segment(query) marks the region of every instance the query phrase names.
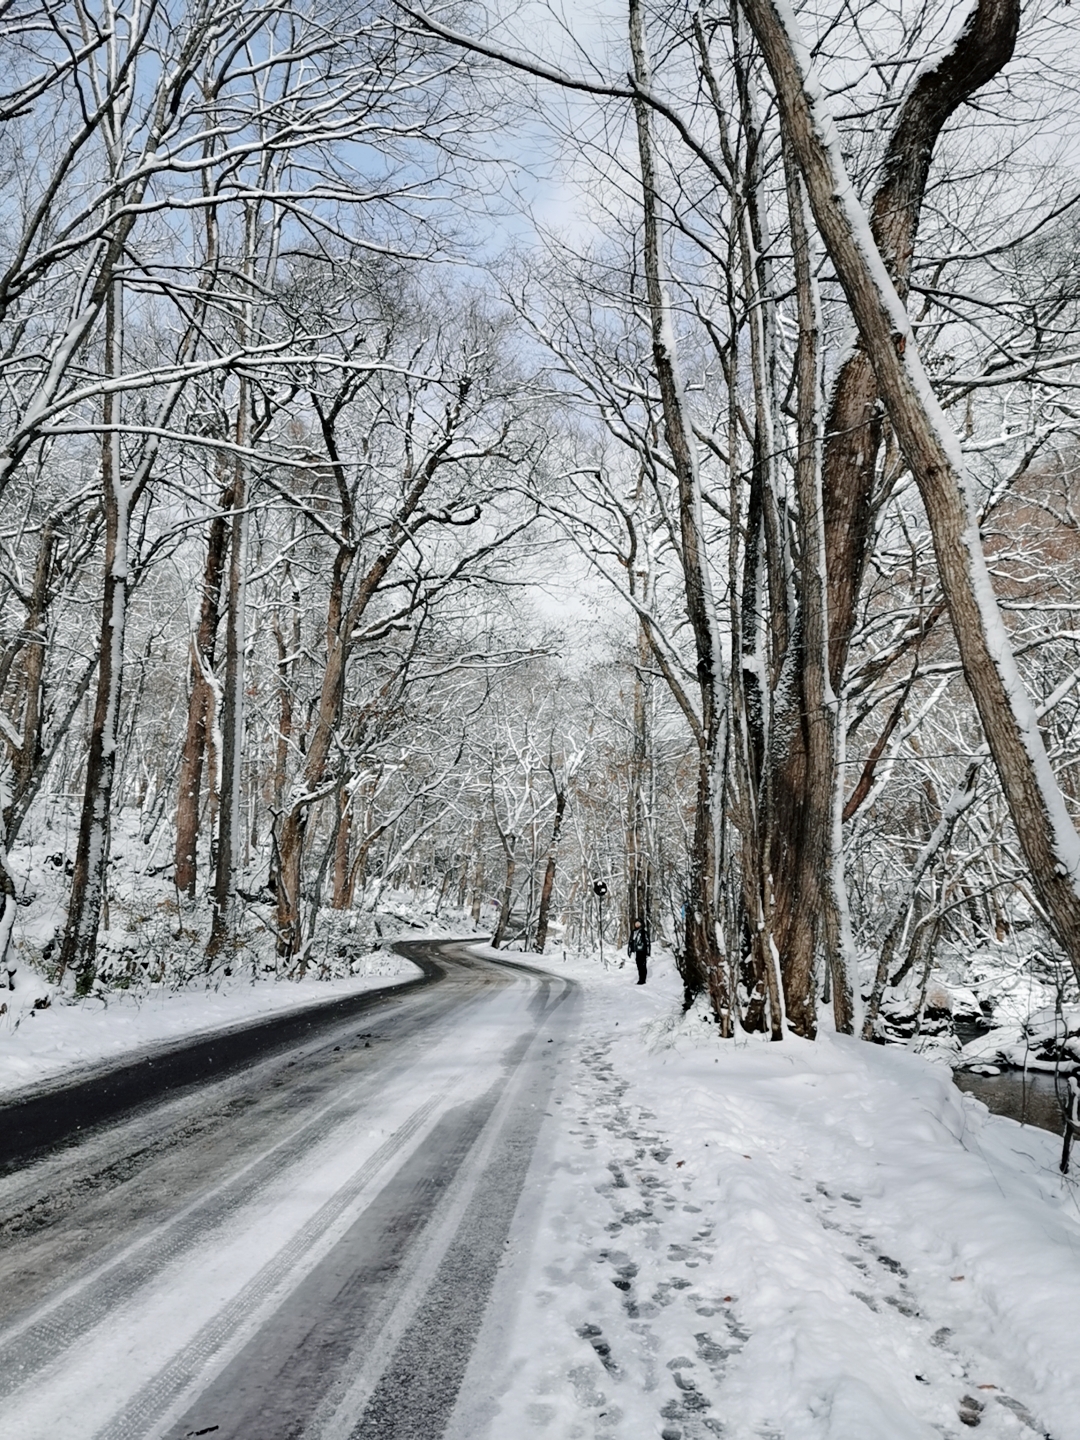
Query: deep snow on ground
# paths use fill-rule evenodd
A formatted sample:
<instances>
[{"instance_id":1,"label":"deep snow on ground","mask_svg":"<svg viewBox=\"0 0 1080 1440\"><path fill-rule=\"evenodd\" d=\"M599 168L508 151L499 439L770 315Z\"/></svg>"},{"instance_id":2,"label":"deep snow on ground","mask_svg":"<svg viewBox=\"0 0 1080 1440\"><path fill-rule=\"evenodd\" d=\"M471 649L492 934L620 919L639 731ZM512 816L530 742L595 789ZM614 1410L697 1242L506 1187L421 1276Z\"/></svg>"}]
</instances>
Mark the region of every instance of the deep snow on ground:
<instances>
[{"instance_id":1,"label":"deep snow on ground","mask_svg":"<svg viewBox=\"0 0 1080 1440\"><path fill-rule=\"evenodd\" d=\"M1076 1186L1056 1173L1060 1141L996 1116L954 1088L949 1071L905 1052L825 1034L818 1042L721 1042L702 1011L679 1016L679 980L661 957L646 988L636 987L630 969L583 972L588 994L578 1050L551 1111L557 1116L535 1170L531 1211L515 1236L510 1282L488 1320L470 1377L480 1400L462 1406L452 1440L516 1436L760 1440L915 1440L964 1435L1080 1440L1080 1211ZM539 1223L541 1243L528 1244L528 1226Z\"/></svg>"},{"instance_id":2,"label":"deep snow on ground","mask_svg":"<svg viewBox=\"0 0 1080 1440\"><path fill-rule=\"evenodd\" d=\"M655 956L649 985L637 987L631 967L608 969L556 953L547 957L509 956L575 976L585 988L584 1018L551 1110L507 1251L507 1262L447 1439L640 1440L931 1440L977 1432L989 1440L1080 1440L1080 1369L1074 1358L1080 1323L1080 1190L1057 1173L1058 1140L996 1116L952 1085L950 1071L906 1052L824 1034L818 1042L721 1041L703 1009L681 1015L679 982L668 956ZM70 1067L383 981L377 973L334 982L228 981L221 988L55 1005L33 1014L26 1007L0 1018L0 1088L25 1085ZM399 963L384 953L368 957L373 969Z\"/></svg>"},{"instance_id":3,"label":"deep snow on ground","mask_svg":"<svg viewBox=\"0 0 1080 1440\"><path fill-rule=\"evenodd\" d=\"M151 1046L260 1019L283 1010L310 1005L417 976L418 967L392 951L366 953L357 963L358 974L337 980L319 981L312 976L296 982L217 973L202 986L193 985L179 991L160 985L135 993L118 991L77 1001L44 983L23 985L16 992L0 991L8 1010L0 1016L0 1095L58 1077L74 1067L110 1061ZM34 1009L34 1002L50 996L48 1008Z\"/></svg>"}]
</instances>

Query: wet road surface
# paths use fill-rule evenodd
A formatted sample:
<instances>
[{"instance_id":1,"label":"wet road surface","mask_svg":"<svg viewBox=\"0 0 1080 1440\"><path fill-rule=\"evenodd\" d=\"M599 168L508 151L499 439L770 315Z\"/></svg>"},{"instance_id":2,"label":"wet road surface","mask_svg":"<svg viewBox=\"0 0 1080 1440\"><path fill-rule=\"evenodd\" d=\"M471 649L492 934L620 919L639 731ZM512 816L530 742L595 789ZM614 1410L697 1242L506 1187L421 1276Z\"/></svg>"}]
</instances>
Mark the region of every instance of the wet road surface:
<instances>
[{"instance_id":1,"label":"wet road surface","mask_svg":"<svg viewBox=\"0 0 1080 1440\"><path fill-rule=\"evenodd\" d=\"M5 1440L176 1440L209 1434L220 1440L438 1440L449 1421L534 1153L534 1145L581 998L572 982L517 966L493 964L447 942L408 942L402 952L445 974L438 983L395 993L286 1047L278 1035L271 1054L220 1077L164 1089L160 1099L93 1127L0 1179L0 1412Z\"/></svg>"}]
</instances>

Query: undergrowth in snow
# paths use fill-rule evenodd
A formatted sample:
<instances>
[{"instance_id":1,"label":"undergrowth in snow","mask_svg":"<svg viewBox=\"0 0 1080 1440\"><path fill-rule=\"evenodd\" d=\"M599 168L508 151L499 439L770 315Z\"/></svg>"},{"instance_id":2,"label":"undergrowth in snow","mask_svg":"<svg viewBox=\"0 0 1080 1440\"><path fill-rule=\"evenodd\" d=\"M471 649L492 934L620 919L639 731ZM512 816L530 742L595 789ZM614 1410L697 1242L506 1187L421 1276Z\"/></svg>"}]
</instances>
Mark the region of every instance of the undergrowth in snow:
<instances>
[{"instance_id":1,"label":"undergrowth in snow","mask_svg":"<svg viewBox=\"0 0 1080 1440\"><path fill-rule=\"evenodd\" d=\"M416 977L416 967L391 950L396 938L468 934L473 927L459 912L439 916L436 897L383 890L376 909L319 910L302 966L280 961L275 953L272 904L261 894L242 900L236 942L208 969L204 953L209 934L208 915L195 916L160 872L160 856L142 842L137 813L126 813L116 827L110 861L110 900L106 922L99 934L97 976L90 996L75 998L73 975L59 976L55 962L64 923L69 864L62 836L47 832L20 849L17 865L19 918L0 982L0 1094L58 1077L71 1068L114 1060L144 1048L387 983Z\"/></svg>"}]
</instances>

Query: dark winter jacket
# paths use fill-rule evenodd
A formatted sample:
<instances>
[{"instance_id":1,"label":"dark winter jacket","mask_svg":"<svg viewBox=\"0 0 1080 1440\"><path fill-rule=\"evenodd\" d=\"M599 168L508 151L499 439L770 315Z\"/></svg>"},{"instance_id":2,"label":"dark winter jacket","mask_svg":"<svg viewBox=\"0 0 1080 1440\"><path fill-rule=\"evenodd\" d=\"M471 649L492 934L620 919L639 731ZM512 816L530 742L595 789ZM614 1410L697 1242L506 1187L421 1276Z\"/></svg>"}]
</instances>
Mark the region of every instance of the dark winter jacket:
<instances>
[{"instance_id":1,"label":"dark winter jacket","mask_svg":"<svg viewBox=\"0 0 1080 1440\"><path fill-rule=\"evenodd\" d=\"M633 956L640 954L647 957L650 952L650 941L648 933L643 927L635 926L631 931L628 943L628 955Z\"/></svg>"}]
</instances>

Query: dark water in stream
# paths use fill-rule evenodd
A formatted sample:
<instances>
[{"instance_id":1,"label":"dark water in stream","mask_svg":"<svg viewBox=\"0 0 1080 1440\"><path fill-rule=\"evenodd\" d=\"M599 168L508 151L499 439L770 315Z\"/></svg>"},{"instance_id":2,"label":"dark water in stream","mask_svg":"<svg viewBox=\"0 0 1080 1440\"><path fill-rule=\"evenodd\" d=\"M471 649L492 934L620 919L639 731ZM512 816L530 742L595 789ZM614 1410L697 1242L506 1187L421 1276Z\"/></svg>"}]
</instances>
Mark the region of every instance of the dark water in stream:
<instances>
[{"instance_id":1,"label":"dark water in stream","mask_svg":"<svg viewBox=\"0 0 1080 1440\"><path fill-rule=\"evenodd\" d=\"M981 1100L992 1112L1061 1135L1063 1130L1062 1108L1057 1097L1054 1075L1008 1071L996 1076L985 1076L957 1070L953 1077L957 1087ZM1066 1079L1062 1077L1056 1082L1063 1100L1067 1100L1068 1088Z\"/></svg>"}]
</instances>

